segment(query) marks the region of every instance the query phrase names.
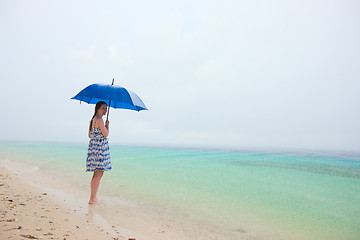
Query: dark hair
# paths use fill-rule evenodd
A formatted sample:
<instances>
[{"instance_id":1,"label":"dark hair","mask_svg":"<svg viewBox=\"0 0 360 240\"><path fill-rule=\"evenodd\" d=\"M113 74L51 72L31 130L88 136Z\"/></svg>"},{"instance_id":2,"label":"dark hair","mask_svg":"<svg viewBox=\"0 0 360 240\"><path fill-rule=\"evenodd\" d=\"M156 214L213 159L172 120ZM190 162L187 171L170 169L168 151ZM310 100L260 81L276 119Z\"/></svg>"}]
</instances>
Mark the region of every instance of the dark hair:
<instances>
[{"instance_id":1,"label":"dark hair","mask_svg":"<svg viewBox=\"0 0 360 240\"><path fill-rule=\"evenodd\" d=\"M103 104L107 105L107 103L103 101L100 101L96 103L95 107L95 111L93 117L91 119L89 127L89 131L91 131L92 125L93 120L97 113L97 112Z\"/></svg>"}]
</instances>

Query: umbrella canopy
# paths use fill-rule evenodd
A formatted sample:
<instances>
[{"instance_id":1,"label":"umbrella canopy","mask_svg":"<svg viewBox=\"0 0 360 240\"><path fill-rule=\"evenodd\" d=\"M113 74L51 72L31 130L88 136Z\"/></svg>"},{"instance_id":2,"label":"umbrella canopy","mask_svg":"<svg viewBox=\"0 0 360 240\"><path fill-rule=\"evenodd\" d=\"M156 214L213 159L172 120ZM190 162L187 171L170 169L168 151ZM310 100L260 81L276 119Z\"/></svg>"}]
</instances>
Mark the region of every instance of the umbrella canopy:
<instances>
[{"instance_id":1,"label":"umbrella canopy","mask_svg":"<svg viewBox=\"0 0 360 240\"><path fill-rule=\"evenodd\" d=\"M100 101L104 101L108 106L116 109L120 108L123 109L136 110L134 111L148 110L147 108L140 98L135 93L130 90L128 90L123 87L114 85L96 84L92 84L85 88L81 91L75 96L70 99L80 100L80 103L85 102L89 104L95 104ZM107 119L108 119L109 111L108 109Z\"/></svg>"},{"instance_id":2,"label":"umbrella canopy","mask_svg":"<svg viewBox=\"0 0 360 240\"><path fill-rule=\"evenodd\" d=\"M138 111L144 110L148 110L147 108L140 98L135 93L120 86L114 85L96 84L92 84L85 88L81 91L75 96L70 99L78 100L91 104L95 104L100 101L106 102L108 106L116 109L120 108Z\"/></svg>"}]
</instances>

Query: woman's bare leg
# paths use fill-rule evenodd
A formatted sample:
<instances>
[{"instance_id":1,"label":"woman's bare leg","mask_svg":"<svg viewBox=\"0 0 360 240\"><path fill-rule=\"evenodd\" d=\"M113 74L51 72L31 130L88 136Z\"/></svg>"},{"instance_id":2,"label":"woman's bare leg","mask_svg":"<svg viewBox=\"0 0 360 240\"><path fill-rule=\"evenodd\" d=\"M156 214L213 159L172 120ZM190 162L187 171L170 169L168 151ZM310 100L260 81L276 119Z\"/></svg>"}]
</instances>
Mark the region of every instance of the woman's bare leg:
<instances>
[{"instance_id":1,"label":"woman's bare leg","mask_svg":"<svg viewBox=\"0 0 360 240\"><path fill-rule=\"evenodd\" d=\"M99 187L100 181L103 175L104 171L94 171L90 186L91 188L91 194L89 202L89 204L93 204L98 202L97 196L97 192Z\"/></svg>"}]
</instances>

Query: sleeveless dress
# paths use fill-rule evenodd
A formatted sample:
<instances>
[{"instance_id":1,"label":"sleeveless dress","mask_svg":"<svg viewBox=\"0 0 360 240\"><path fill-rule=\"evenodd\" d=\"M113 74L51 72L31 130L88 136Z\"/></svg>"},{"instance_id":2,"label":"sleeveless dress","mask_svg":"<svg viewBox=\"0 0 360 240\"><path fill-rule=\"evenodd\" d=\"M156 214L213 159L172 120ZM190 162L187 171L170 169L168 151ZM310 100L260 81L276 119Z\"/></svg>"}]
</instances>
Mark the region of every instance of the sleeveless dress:
<instances>
[{"instance_id":1,"label":"sleeveless dress","mask_svg":"<svg viewBox=\"0 0 360 240\"><path fill-rule=\"evenodd\" d=\"M89 142L87 157L86 164L86 172L101 171L107 171L112 169L111 165L110 156L109 146L108 142L108 138L104 137L101 132L100 128L97 128L93 127L90 132L90 136L91 138ZM96 119L94 125L94 127L96 123Z\"/></svg>"}]
</instances>

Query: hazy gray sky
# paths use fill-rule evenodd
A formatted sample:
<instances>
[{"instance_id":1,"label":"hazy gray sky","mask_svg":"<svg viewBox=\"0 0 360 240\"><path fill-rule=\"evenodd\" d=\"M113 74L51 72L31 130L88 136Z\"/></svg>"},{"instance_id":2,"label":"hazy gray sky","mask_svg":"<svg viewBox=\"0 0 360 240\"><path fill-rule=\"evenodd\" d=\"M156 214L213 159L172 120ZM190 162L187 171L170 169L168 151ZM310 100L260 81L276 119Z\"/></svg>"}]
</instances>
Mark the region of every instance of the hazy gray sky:
<instances>
[{"instance_id":1,"label":"hazy gray sky","mask_svg":"<svg viewBox=\"0 0 360 240\"><path fill-rule=\"evenodd\" d=\"M1 0L0 5L0 70L2 114L0 120L1 131L0 140L70 141L87 142L88 123L93 113L94 106L69 99L91 83L110 83L115 77L115 84L129 88L140 96L150 111L135 112L126 110L110 109L110 140L111 144L215 146L237 147L242 148L255 147L297 148L347 150L360 150L360 3L354 0L250 1L76 1L31 1Z\"/></svg>"}]
</instances>

